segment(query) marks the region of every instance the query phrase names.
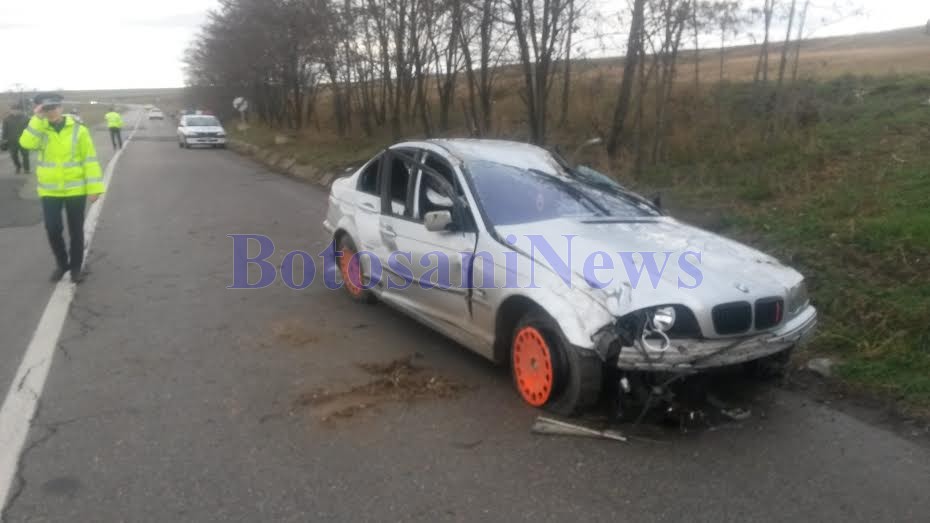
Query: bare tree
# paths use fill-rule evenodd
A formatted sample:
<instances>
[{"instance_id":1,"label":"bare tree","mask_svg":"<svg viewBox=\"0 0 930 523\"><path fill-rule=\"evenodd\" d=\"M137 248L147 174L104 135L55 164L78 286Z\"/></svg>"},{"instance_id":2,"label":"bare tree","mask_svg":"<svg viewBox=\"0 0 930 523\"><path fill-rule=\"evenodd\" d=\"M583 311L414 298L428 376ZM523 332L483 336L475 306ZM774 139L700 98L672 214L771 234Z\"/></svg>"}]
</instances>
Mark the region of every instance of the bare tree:
<instances>
[{"instance_id":1,"label":"bare tree","mask_svg":"<svg viewBox=\"0 0 930 523\"><path fill-rule=\"evenodd\" d=\"M561 112L559 120L559 125L564 126L567 120L570 97L571 73L571 56L572 36L575 31L574 25L576 20L575 0L567 0L569 4L569 10L567 26L565 33L565 48L563 63L563 80L561 106Z\"/></svg>"},{"instance_id":2,"label":"bare tree","mask_svg":"<svg viewBox=\"0 0 930 523\"><path fill-rule=\"evenodd\" d=\"M624 64L623 73L606 146L608 154L612 157L617 157L624 130L624 125L629 111L635 74L643 53L643 36L646 0L633 0L632 18L627 43L627 50Z\"/></svg>"},{"instance_id":3,"label":"bare tree","mask_svg":"<svg viewBox=\"0 0 930 523\"><path fill-rule=\"evenodd\" d=\"M796 82L798 75L798 71L802 41L804 37L804 30L808 9L810 4L810 0L805 0L804 6L801 13L799 23L794 50L794 54L792 74L792 82Z\"/></svg>"},{"instance_id":4,"label":"bare tree","mask_svg":"<svg viewBox=\"0 0 930 523\"><path fill-rule=\"evenodd\" d=\"M776 90L780 91L782 87L787 61L788 51L790 47L791 37L791 33L794 21L796 10L796 0L791 0L789 12L787 19L787 26L785 39L781 51L781 55L777 80L777 85Z\"/></svg>"},{"instance_id":5,"label":"bare tree","mask_svg":"<svg viewBox=\"0 0 930 523\"><path fill-rule=\"evenodd\" d=\"M741 16L741 0L723 0L711 4L711 8L714 14L714 18L718 27L720 38L719 61L719 81L723 83L724 77L725 50L727 38L738 34L742 24L745 23L745 18Z\"/></svg>"},{"instance_id":6,"label":"bare tree","mask_svg":"<svg viewBox=\"0 0 930 523\"><path fill-rule=\"evenodd\" d=\"M762 85L768 83L769 59L769 50L770 32L773 15L776 4L775 0L763 0L763 5L760 12L763 22L763 40L760 49L754 76L754 83L757 84L761 81Z\"/></svg>"},{"instance_id":7,"label":"bare tree","mask_svg":"<svg viewBox=\"0 0 930 523\"><path fill-rule=\"evenodd\" d=\"M654 14L661 29L661 44L658 52L654 54L654 58L658 72L655 101L655 134L652 151L652 163L658 162L663 150L664 140L668 124L668 104L671 97L676 71L677 60L683 31L690 16L691 5L689 0L659 0Z\"/></svg>"},{"instance_id":8,"label":"bare tree","mask_svg":"<svg viewBox=\"0 0 930 523\"><path fill-rule=\"evenodd\" d=\"M566 30L567 20L567 0L508 0L511 13L514 18L512 22L517 39L524 80L524 89L521 94L527 110L529 132L531 142L541 144L545 142L547 133L548 101L554 73L554 63L561 54L562 32Z\"/></svg>"}]
</instances>

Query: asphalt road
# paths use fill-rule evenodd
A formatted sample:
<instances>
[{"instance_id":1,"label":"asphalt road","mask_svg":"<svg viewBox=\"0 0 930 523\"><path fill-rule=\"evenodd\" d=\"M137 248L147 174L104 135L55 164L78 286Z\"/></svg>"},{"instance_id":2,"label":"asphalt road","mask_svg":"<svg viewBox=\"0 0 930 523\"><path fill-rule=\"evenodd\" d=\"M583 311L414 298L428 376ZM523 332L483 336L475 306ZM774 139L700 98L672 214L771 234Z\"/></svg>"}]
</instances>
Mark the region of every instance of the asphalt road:
<instances>
[{"instance_id":1,"label":"asphalt road","mask_svg":"<svg viewBox=\"0 0 930 523\"><path fill-rule=\"evenodd\" d=\"M930 515L930 449L793 392L768 387L752 392L752 419L707 430L624 443L531 435L528 430L536 414L512 392L507 373L383 306L361 306L317 283L300 292L278 283L263 290L231 290L234 245L228 233L263 233L276 241L275 263L292 249L321 252L327 241L320 225L327 201L321 190L272 173L230 151L178 149L172 122L146 122L119 160L92 247L86 281L77 288L4 515L6 521L308 521L313 520L692 521L926 521ZM36 210L5 191L0 209L1 294L0 390L6 391L53 288L45 279L53 266ZM392 374L393 382L359 366L410 357L420 372ZM110 150L98 133L98 149Z\"/></svg>"}]
</instances>

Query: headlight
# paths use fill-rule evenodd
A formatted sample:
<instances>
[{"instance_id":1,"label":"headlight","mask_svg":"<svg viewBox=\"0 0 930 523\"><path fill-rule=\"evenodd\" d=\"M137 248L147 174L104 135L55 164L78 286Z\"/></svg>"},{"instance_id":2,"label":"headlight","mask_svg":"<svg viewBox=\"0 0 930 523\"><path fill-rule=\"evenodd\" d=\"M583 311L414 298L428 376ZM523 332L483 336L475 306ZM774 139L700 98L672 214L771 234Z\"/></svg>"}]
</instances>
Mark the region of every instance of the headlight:
<instances>
[{"instance_id":1,"label":"headlight","mask_svg":"<svg viewBox=\"0 0 930 523\"><path fill-rule=\"evenodd\" d=\"M787 308L789 314L795 314L809 303L809 297L806 283L803 279L800 283L790 289L788 293Z\"/></svg>"},{"instance_id":2,"label":"headlight","mask_svg":"<svg viewBox=\"0 0 930 523\"><path fill-rule=\"evenodd\" d=\"M652 322L652 326L656 331L663 332L667 332L674 326L676 318L676 313L674 307L662 307L655 310L653 314Z\"/></svg>"}]
</instances>

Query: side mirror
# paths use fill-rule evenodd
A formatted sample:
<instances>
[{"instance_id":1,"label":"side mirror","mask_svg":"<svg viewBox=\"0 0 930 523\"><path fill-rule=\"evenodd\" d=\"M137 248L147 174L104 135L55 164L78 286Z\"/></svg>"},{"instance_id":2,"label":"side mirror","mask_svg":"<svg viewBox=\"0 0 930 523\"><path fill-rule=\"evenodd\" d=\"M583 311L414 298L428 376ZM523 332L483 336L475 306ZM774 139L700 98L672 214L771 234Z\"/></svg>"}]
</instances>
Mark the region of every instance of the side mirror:
<instances>
[{"instance_id":1,"label":"side mirror","mask_svg":"<svg viewBox=\"0 0 930 523\"><path fill-rule=\"evenodd\" d=\"M657 194L653 196L652 201L655 206L659 209L662 209L662 200L661 193L657 193Z\"/></svg>"},{"instance_id":2,"label":"side mirror","mask_svg":"<svg viewBox=\"0 0 930 523\"><path fill-rule=\"evenodd\" d=\"M424 217L424 222L425 226L428 231L437 232L446 231L453 222L452 213L447 210L442 210L438 211L427 212Z\"/></svg>"}]
</instances>

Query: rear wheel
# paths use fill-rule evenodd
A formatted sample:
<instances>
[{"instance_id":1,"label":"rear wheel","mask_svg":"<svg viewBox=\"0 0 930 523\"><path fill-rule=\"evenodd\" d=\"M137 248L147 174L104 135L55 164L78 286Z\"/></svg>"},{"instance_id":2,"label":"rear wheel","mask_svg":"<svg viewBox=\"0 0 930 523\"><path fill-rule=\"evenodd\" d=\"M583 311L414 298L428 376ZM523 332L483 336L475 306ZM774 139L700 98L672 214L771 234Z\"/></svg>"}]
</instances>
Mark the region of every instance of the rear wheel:
<instances>
[{"instance_id":1,"label":"rear wheel","mask_svg":"<svg viewBox=\"0 0 930 523\"><path fill-rule=\"evenodd\" d=\"M353 300L364 303L373 303L375 298L372 292L363 288L364 277L362 268L360 258L356 255L358 251L352 239L347 235L343 235L339 240L337 248L338 264L343 286L347 293Z\"/></svg>"},{"instance_id":2,"label":"rear wheel","mask_svg":"<svg viewBox=\"0 0 930 523\"><path fill-rule=\"evenodd\" d=\"M517 325L514 331L511 344L511 368L514 385L523 400L532 406L541 408L560 415L572 415L598 401L601 386L602 362L594 352L575 348L565 340L560 329L553 319L540 311L533 311L526 314Z\"/></svg>"}]
</instances>

